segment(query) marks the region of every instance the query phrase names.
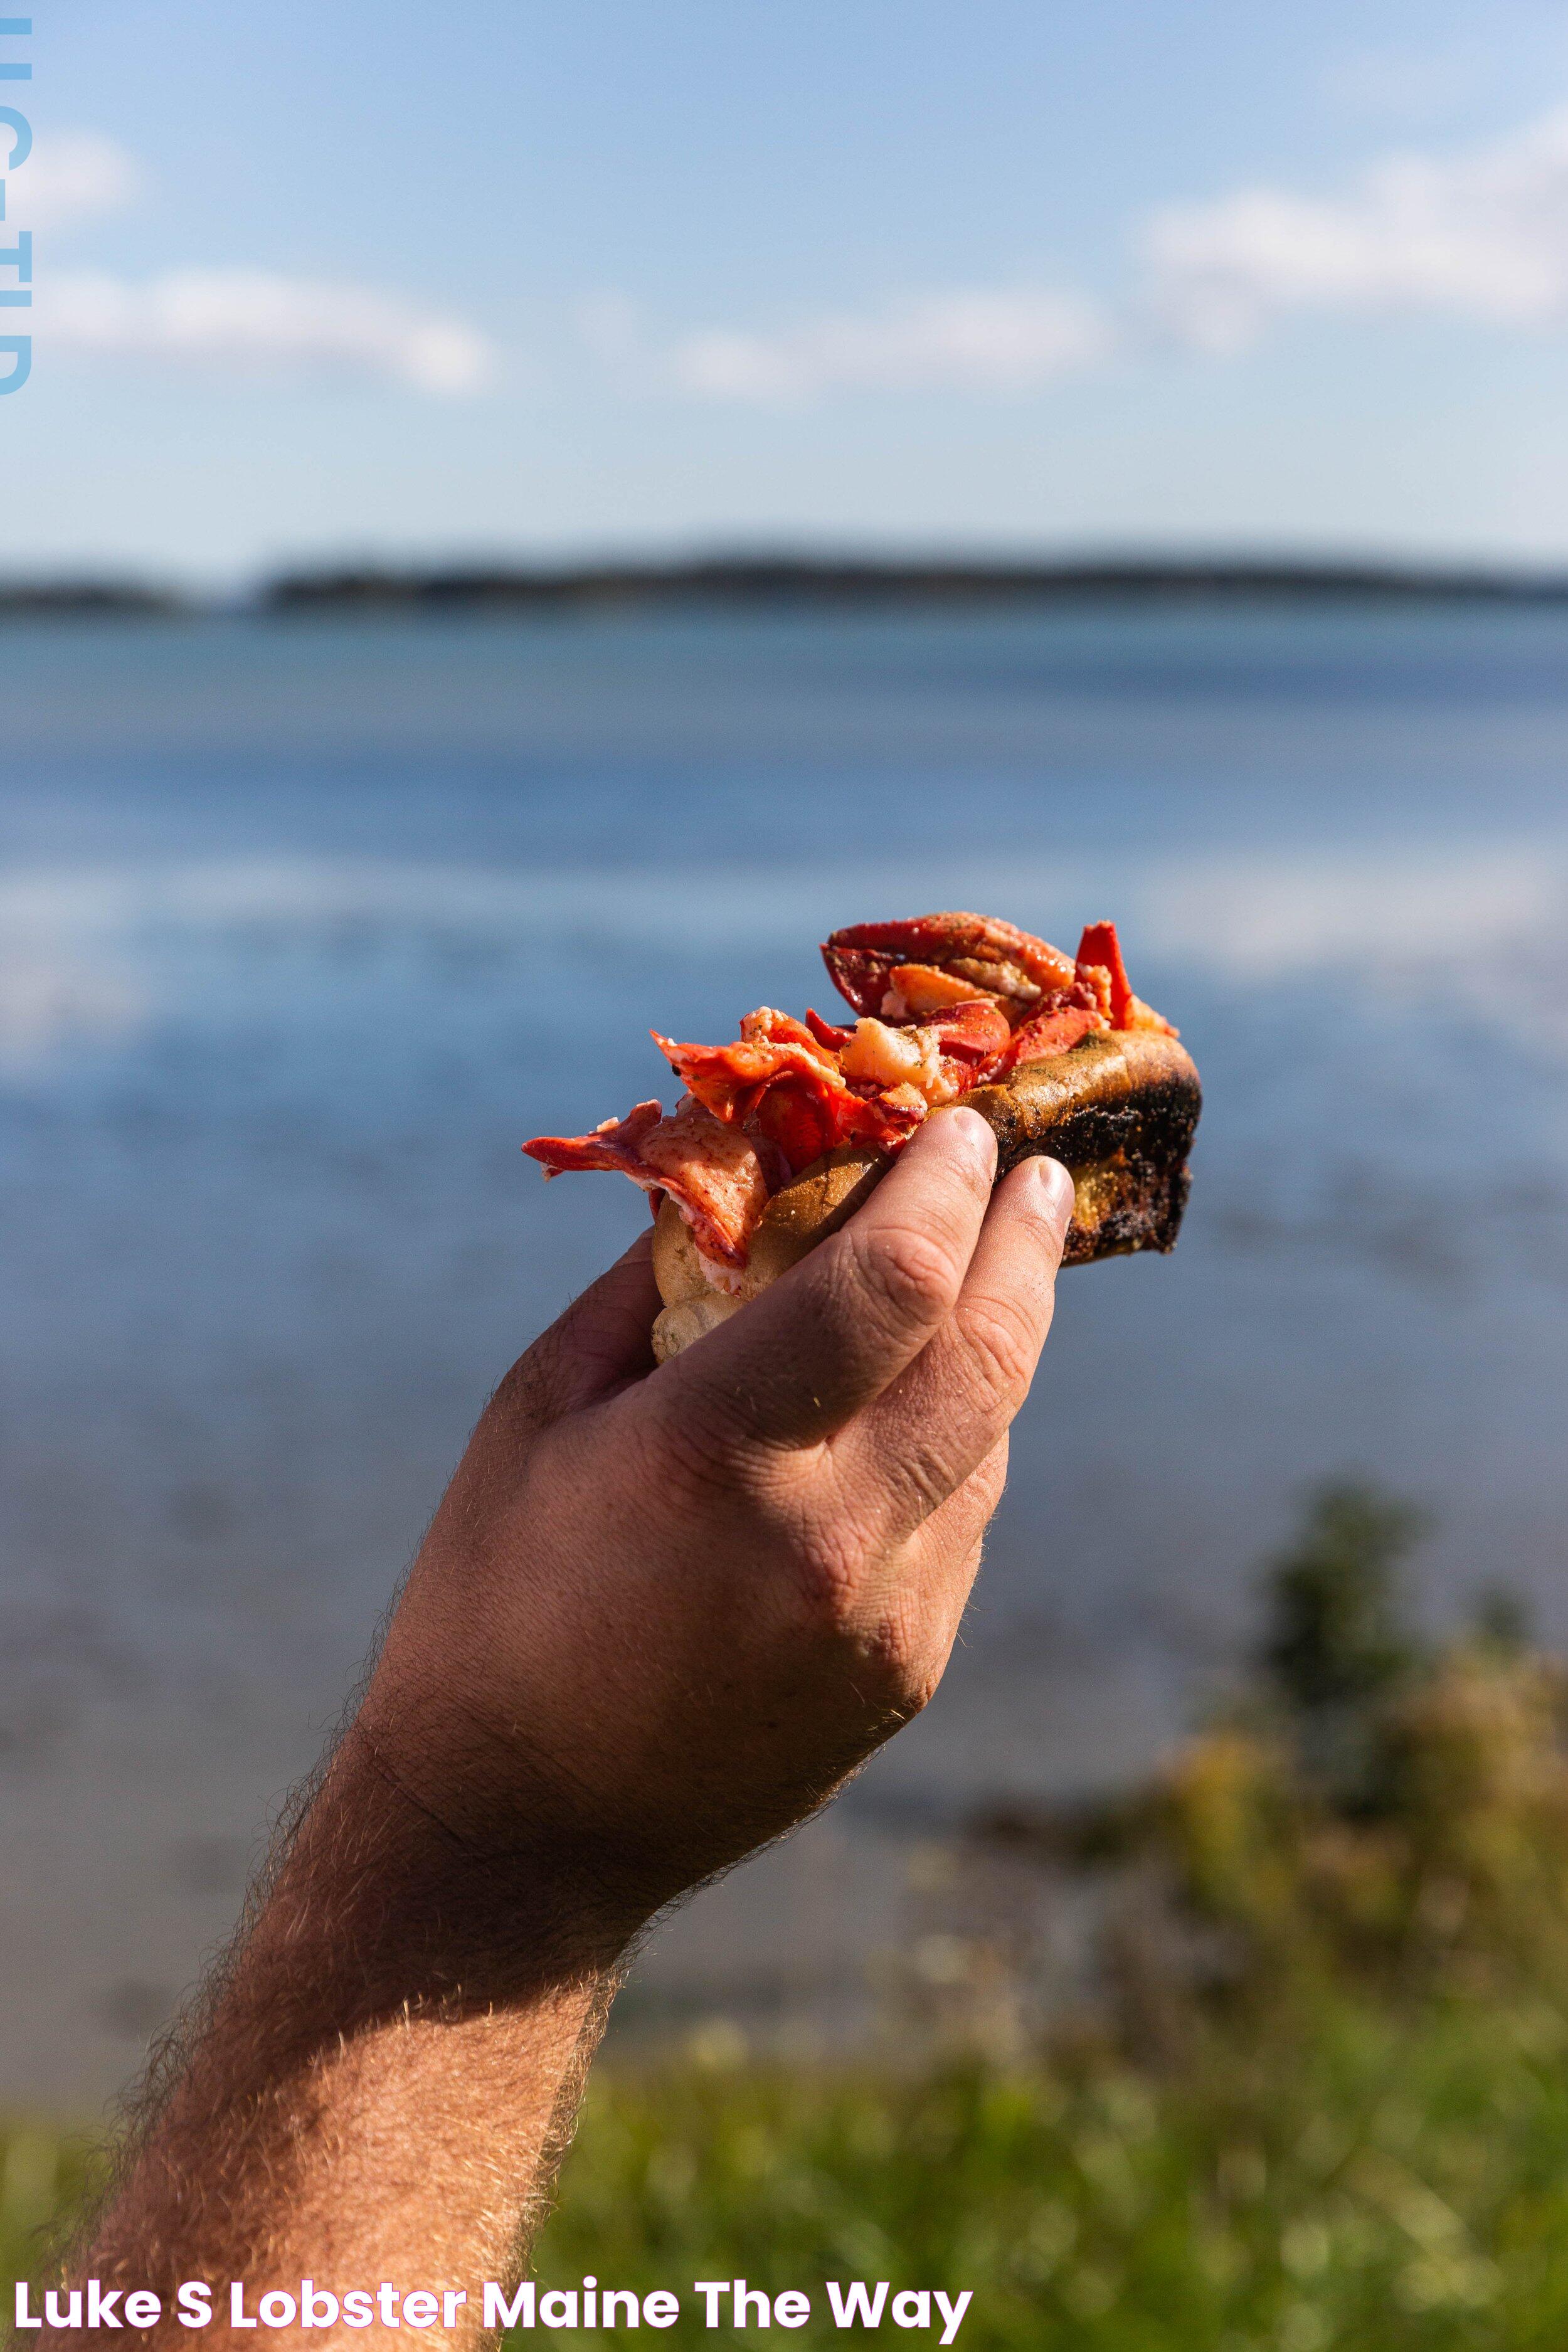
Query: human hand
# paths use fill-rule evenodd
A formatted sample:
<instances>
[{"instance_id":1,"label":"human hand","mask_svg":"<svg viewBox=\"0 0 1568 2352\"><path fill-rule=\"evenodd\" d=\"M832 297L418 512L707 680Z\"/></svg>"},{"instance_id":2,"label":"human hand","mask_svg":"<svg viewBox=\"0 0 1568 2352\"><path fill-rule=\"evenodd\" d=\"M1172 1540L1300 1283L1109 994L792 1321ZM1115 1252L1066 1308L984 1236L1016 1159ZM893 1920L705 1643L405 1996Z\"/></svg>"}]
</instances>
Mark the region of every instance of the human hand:
<instances>
[{"instance_id":1,"label":"human hand","mask_svg":"<svg viewBox=\"0 0 1568 2352\"><path fill-rule=\"evenodd\" d=\"M931 1118L853 1220L734 1318L656 1371L647 1334L659 1304L646 1237L580 1298L513 1368L487 1411L426 1538L355 1726L384 1776L475 1863L528 1878L588 1965L614 1955L660 1906L805 1817L932 1695L947 1661L1005 1475L1007 1435L1046 1339L1073 1191L1065 1169L1044 1158L1026 1160L993 1191L995 1141L984 1120L961 1108Z\"/></svg>"},{"instance_id":2,"label":"human hand","mask_svg":"<svg viewBox=\"0 0 1568 2352\"><path fill-rule=\"evenodd\" d=\"M254 1894L244 1937L217 1973L78 2267L116 2285L200 2278L437 2278L469 2297L442 2340L478 2338L480 2280L514 2276L549 2184L626 1944L660 1906L804 1817L931 1696L942 1673L1004 1477L1006 1435L1045 1339L1073 1191L1064 1169L1037 1159L991 1190L996 1145L984 1120L960 1108L930 1119L853 1221L737 1315L656 1371L649 1334L658 1302L645 1238L514 1367L482 1419L415 1566L359 1714Z\"/></svg>"}]
</instances>

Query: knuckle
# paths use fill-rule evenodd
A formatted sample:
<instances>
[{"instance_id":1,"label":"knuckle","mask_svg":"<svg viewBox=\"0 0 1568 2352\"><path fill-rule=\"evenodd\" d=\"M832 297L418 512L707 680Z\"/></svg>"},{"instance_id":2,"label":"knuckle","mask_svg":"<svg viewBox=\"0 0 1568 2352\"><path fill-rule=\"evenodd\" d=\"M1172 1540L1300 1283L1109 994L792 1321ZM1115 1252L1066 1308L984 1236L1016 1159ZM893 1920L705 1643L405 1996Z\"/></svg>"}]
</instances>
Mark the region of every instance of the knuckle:
<instances>
[{"instance_id":1,"label":"knuckle","mask_svg":"<svg viewBox=\"0 0 1568 2352\"><path fill-rule=\"evenodd\" d=\"M922 1318L952 1295L956 1274L952 1254L931 1232L911 1225L882 1224L870 1234L849 1231L855 1274L860 1287L894 1320Z\"/></svg>"},{"instance_id":2,"label":"knuckle","mask_svg":"<svg viewBox=\"0 0 1568 2352\"><path fill-rule=\"evenodd\" d=\"M864 1643L867 1664L875 1677L882 1701L896 1720L907 1720L923 1711L933 1697L941 1679L941 1670L913 1626L900 1616L885 1619Z\"/></svg>"},{"instance_id":3,"label":"knuckle","mask_svg":"<svg viewBox=\"0 0 1568 2352\"><path fill-rule=\"evenodd\" d=\"M811 1514L791 1530L789 1550L795 1597L806 1633L836 1639L851 1631L857 1598L865 1570L868 1546L860 1530L837 1515L822 1520Z\"/></svg>"},{"instance_id":4,"label":"knuckle","mask_svg":"<svg viewBox=\"0 0 1568 2352\"><path fill-rule=\"evenodd\" d=\"M820 1462L798 1461L778 1465L751 1498L751 1518L762 1549L779 1572L778 1588L785 1617L795 1635L816 1644L852 1638L860 1621L867 1576L876 1548L875 1532L868 1523L823 1480Z\"/></svg>"},{"instance_id":5,"label":"knuckle","mask_svg":"<svg viewBox=\"0 0 1568 2352\"><path fill-rule=\"evenodd\" d=\"M1037 1352L1032 1323L1025 1308L1010 1299L997 1297L968 1307L963 1316L963 1336L972 1374L984 1392L996 1402L1016 1407L1026 1394L1032 1379Z\"/></svg>"},{"instance_id":6,"label":"knuckle","mask_svg":"<svg viewBox=\"0 0 1568 2352\"><path fill-rule=\"evenodd\" d=\"M900 1482L903 1489L922 1519L941 1508L954 1490L958 1476L948 1453L938 1444L928 1442L910 1445L900 1463Z\"/></svg>"}]
</instances>

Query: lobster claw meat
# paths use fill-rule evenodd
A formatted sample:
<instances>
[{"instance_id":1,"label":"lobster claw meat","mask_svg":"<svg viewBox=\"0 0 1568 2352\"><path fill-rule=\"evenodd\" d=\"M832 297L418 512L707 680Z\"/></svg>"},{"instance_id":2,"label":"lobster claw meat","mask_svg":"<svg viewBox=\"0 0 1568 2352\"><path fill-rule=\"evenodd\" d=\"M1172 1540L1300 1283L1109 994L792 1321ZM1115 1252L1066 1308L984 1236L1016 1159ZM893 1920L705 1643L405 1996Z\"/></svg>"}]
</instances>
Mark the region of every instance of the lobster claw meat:
<instances>
[{"instance_id":1,"label":"lobster claw meat","mask_svg":"<svg viewBox=\"0 0 1568 2352\"><path fill-rule=\"evenodd\" d=\"M1097 985L1102 973L1110 984L1105 1007L1111 1028L1121 1030L1147 1029L1175 1036L1176 1029L1133 993L1129 982L1115 925L1109 921L1086 926L1079 940L1077 966L1080 980L1092 981Z\"/></svg>"},{"instance_id":2,"label":"lobster claw meat","mask_svg":"<svg viewBox=\"0 0 1568 2352\"><path fill-rule=\"evenodd\" d=\"M833 932L820 950L836 986L858 1014L898 1021L923 1017L945 1005L988 996L1000 1003L1015 1027L1052 993L1071 988L1077 977L1075 962L1048 943L1005 921L965 912L947 912L895 921L853 925Z\"/></svg>"}]
</instances>

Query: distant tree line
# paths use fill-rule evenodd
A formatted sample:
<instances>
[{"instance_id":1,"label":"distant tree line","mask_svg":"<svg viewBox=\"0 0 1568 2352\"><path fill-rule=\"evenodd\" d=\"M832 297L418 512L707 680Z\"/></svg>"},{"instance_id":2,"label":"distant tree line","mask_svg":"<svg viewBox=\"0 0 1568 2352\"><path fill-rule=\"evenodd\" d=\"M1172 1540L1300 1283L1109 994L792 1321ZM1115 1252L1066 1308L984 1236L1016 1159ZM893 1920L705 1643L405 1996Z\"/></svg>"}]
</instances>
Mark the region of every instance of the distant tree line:
<instances>
[{"instance_id":1,"label":"distant tree line","mask_svg":"<svg viewBox=\"0 0 1568 2352\"><path fill-rule=\"evenodd\" d=\"M1344 602L1538 604L1568 602L1568 575L1355 562L1142 558L1047 561L830 556L763 551L657 561L421 565L363 564L309 568L280 573L238 599L237 609L275 616L672 607L805 608L972 608L1082 602L1227 604ZM0 579L0 617L148 617L237 608L130 578Z\"/></svg>"}]
</instances>

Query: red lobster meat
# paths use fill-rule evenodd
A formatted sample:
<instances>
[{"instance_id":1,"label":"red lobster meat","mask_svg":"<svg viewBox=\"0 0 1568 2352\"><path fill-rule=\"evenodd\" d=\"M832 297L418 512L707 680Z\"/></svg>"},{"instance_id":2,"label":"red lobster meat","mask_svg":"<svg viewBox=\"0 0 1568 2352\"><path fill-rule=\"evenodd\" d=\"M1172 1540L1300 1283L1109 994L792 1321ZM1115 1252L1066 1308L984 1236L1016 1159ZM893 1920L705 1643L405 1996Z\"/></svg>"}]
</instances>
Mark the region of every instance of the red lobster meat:
<instances>
[{"instance_id":1,"label":"red lobster meat","mask_svg":"<svg viewBox=\"0 0 1568 2352\"><path fill-rule=\"evenodd\" d=\"M672 1198L713 1270L745 1268L751 1236L773 1192L827 1151L848 1142L896 1151L931 1109L960 1099L973 1087L1026 1063L1067 1052L1094 1031L1152 1028L1176 1034L1131 991L1114 924L1087 927L1075 959L1008 923L963 912L840 929L821 949L831 978L858 1017L851 1028L834 1024L809 1010L804 1022L766 1006L745 1016L736 1041L714 1047L651 1034L688 1090L669 1117L653 1100L580 1138L536 1138L522 1148L552 1175L576 1169L618 1169L653 1195Z\"/></svg>"},{"instance_id":2,"label":"red lobster meat","mask_svg":"<svg viewBox=\"0 0 1568 2352\"><path fill-rule=\"evenodd\" d=\"M656 1098L637 1105L623 1121L607 1120L591 1133L575 1139L540 1137L523 1146L525 1151L543 1164L547 1176L575 1171L603 1169L622 1171L651 1194L668 1194L678 1205L704 1256L722 1266L744 1268L751 1236L771 1195L787 1175L768 1142L719 1118L689 1097L667 1117Z\"/></svg>"},{"instance_id":3,"label":"red lobster meat","mask_svg":"<svg viewBox=\"0 0 1568 2352\"><path fill-rule=\"evenodd\" d=\"M1002 920L952 911L898 921L851 926L834 932L821 950L834 984L860 1014L896 1020L917 1017L943 1004L990 996L1002 1004L1015 1026L1050 994L1072 988L1077 975L1074 962L1049 944Z\"/></svg>"}]
</instances>

